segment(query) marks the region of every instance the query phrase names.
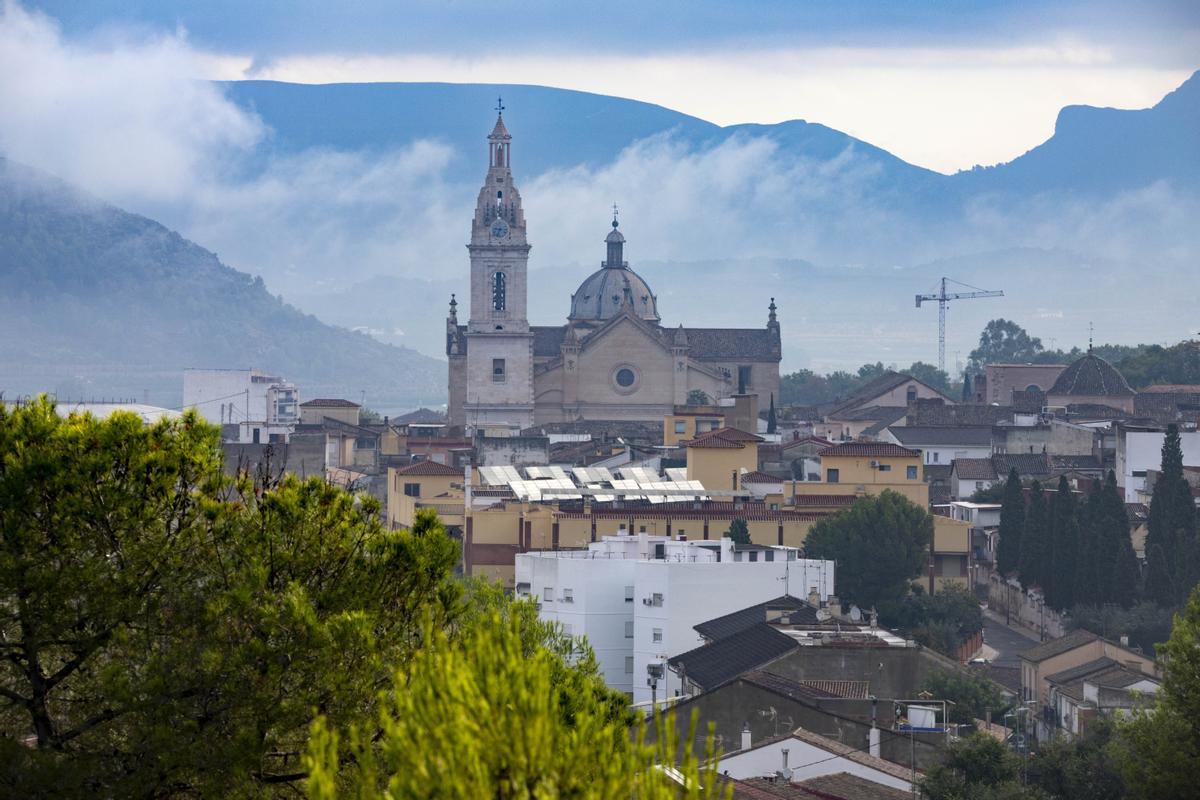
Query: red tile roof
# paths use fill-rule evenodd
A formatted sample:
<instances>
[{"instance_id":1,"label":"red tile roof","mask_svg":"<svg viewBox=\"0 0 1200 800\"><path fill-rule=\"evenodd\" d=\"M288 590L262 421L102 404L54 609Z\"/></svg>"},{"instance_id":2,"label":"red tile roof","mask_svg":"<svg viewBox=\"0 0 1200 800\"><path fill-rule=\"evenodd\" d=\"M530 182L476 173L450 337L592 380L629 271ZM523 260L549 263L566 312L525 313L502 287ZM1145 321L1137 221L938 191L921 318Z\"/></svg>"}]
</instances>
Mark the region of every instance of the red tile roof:
<instances>
[{"instance_id":1,"label":"red tile roof","mask_svg":"<svg viewBox=\"0 0 1200 800\"><path fill-rule=\"evenodd\" d=\"M920 457L920 452L894 444L877 442L848 442L823 450L819 455L823 458L829 456L856 456L879 457Z\"/></svg>"},{"instance_id":2,"label":"red tile roof","mask_svg":"<svg viewBox=\"0 0 1200 800\"><path fill-rule=\"evenodd\" d=\"M781 477L760 471L754 471L742 475L740 479L741 483L782 483L786 480Z\"/></svg>"},{"instance_id":3,"label":"red tile roof","mask_svg":"<svg viewBox=\"0 0 1200 800\"><path fill-rule=\"evenodd\" d=\"M686 447L717 448L743 448L747 442L761 443L766 440L753 434L729 427L724 427L701 435L692 440L682 443Z\"/></svg>"},{"instance_id":4,"label":"red tile roof","mask_svg":"<svg viewBox=\"0 0 1200 800\"><path fill-rule=\"evenodd\" d=\"M360 405L351 401L343 399L319 398L300 403L301 407L317 407L340 408L359 408Z\"/></svg>"},{"instance_id":5,"label":"red tile roof","mask_svg":"<svg viewBox=\"0 0 1200 800\"><path fill-rule=\"evenodd\" d=\"M423 460L397 469L395 474L409 476L454 476L463 477L463 470L428 460Z\"/></svg>"}]
</instances>

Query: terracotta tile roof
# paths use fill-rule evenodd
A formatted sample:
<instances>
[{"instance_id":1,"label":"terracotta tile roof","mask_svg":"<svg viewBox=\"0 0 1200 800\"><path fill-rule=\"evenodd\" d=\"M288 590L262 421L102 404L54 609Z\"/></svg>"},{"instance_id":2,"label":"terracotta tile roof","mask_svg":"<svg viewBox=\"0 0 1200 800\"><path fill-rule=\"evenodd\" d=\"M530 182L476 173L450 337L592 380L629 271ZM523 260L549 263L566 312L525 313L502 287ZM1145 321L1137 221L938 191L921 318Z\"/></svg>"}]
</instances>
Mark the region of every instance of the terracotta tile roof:
<instances>
[{"instance_id":1,"label":"terracotta tile roof","mask_svg":"<svg viewBox=\"0 0 1200 800\"><path fill-rule=\"evenodd\" d=\"M1119 371L1105 360L1093 354L1089 353L1071 364L1063 371L1047 393L1048 396L1103 396L1126 397L1136 394Z\"/></svg>"},{"instance_id":2,"label":"terracotta tile roof","mask_svg":"<svg viewBox=\"0 0 1200 800\"><path fill-rule=\"evenodd\" d=\"M798 494L793 498L789 498L787 502L793 507L847 507L854 504L860 498L856 495L850 494L816 494L810 495Z\"/></svg>"},{"instance_id":3,"label":"terracotta tile roof","mask_svg":"<svg viewBox=\"0 0 1200 800\"><path fill-rule=\"evenodd\" d=\"M760 471L756 471L744 474L740 478L740 483L781 483L785 482L785 478Z\"/></svg>"},{"instance_id":4,"label":"terracotta tile roof","mask_svg":"<svg viewBox=\"0 0 1200 800\"><path fill-rule=\"evenodd\" d=\"M709 448L713 449L722 448L728 449L732 448L743 449L746 444L751 442L758 443L766 441L760 437L731 427L724 427L701 435L689 441L680 444L685 447Z\"/></svg>"},{"instance_id":5,"label":"terracotta tile roof","mask_svg":"<svg viewBox=\"0 0 1200 800\"><path fill-rule=\"evenodd\" d=\"M821 748L833 754L841 755L850 760L879 771L906 782L911 780L912 774L910 769L886 760L872 756L857 748L827 738L802 728L798 728L792 732L792 737Z\"/></svg>"},{"instance_id":6,"label":"terracotta tile roof","mask_svg":"<svg viewBox=\"0 0 1200 800\"><path fill-rule=\"evenodd\" d=\"M807 436L799 439L791 440L786 442L781 445L781 449L786 450L793 447L809 444L814 444L826 447L833 446L834 442L817 436Z\"/></svg>"},{"instance_id":7,"label":"terracotta tile roof","mask_svg":"<svg viewBox=\"0 0 1200 800\"><path fill-rule=\"evenodd\" d=\"M318 398L300 403L301 407L349 408L360 408L360 405L349 400L332 398Z\"/></svg>"},{"instance_id":8,"label":"terracotta tile roof","mask_svg":"<svg viewBox=\"0 0 1200 800\"><path fill-rule=\"evenodd\" d=\"M700 360L723 360L739 358L754 361L778 361L780 357L780 347L778 335L764 327L749 329L711 328L684 328L689 347L688 356Z\"/></svg>"},{"instance_id":9,"label":"terracotta tile roof","mask_svg":"<svg viewBox=\"0 0 1200 800\"><path fill-rule=\"evenodd\" d=\"M891 435L904 445L914 447L925 445L954 445L984 447L990 447L992 442L991 427L975 426L897 426L889 429Z\"/></svg>"},{"instance_id":10,"label":"terracotta tile roof","mask_svg":"<svg viewBox=\"0 0 1200 800\"><path fill-rule=\"evenodd\" d=\"M809 682L801 682L765 671L753 670L740 676L740 681L765 689L781 696L800 701L838 698L836 694L808 685Z\"/></svg>"},{"instance_id":11,"label":"terracotta tile roof","mask_svg":"<svg viewBox=\"0 0 1200 800\"><path fill-rule=\"evenodd\" d=\"M992 458L957 458L952 463L952 473L960 480L997 480L997 474Z\"/></svg>"},{"instance_id":12,"label":"terracotta tile roof","mask_svg":"<svg viewBox=\"0 0 1200 800\"><path fill-rule=\"evenodd\" d=\"M907 412L907 407L869 406L861 408L850 408L846 410L832 413L827 415L827 419L842 421L881 421L886 420L889 424L905 416Z\"/></svg>"},{"instance_id":13,"label":"terracotta tile roof","mask_svg":"<svg viewBox=\"0 0 1200 800\"><path fill-rule=\"evenodd\" d=\"M423 460L395 470L397 475L414 476L464 476L463 470L452 467L429 460Z\"/></svg>"},{"instance_id":14,"label":"terracotta tile roof","mask_svg":"<svg viewBox=\"0 0 1200 800\"><path fill-rule=\"evenodd\" d=\"M779 658L799 648L799 643L793 638L762 622L721 639L670 658L668 662L677 673L683 668L688 680L708 691L735 679L744 674Z\"/></svg>"},{"instance_id":15,"label":"terracotta tile roof","mask_svg":"<svg viewBox=\"0 0 1200 800\"><path fill-rule=\"evenodd\" d=\"M877 442L848 442L826 449L820 453L822 458L830 456L891 457L909 457L920 458L920 452L894 444Z\"/></svg>"},{"instance_id":16,"label":"terracotta tile roof","mask_svg":"<svg viewBox=\"0 0 1200 800\"><path fill-rule=\"evenodd\" d=\"M710 641L716 641L766 621L768 608L788 611L790 617L805 620L812 623L816 622L815 610L810 607L805 600L787 595L768 601L756 604L692 626L701 637Z\"/></svg>"},{"instance_id":17,"label":"terracotta tile roof","mask_svg":"<svg viewBox=\"0 0 1200 800\"><path fill-rule=\"evenodd\" d=\"M797 785L808 791L811 797L827 800L834 797L838 800L910 800L911 793L845 772L820 776L803 781Z\"/></svg>"},{"instance_id":18,"label":"terracotta tile roof","mask_svg":"<svg viewBox=\"0 0 1200 800\"><path fill-rule=\"evenodd\" d=\"M780 357L778 337L764 327L751 329L683 328L689 349L689 356L701 360L725 360L739 358L754 361L778 361ZM561 348L566 335L566 325L560 326L532 326L534 357L553 358L561 356ZM678 329L667 330L654 325L652 329L667 346L671 345ZM581 326L576 326L577 333L585 339L589 331Z\"/></svg>"},{"instance_id":19,"label":"terracotta tile roof","mask_svg":"<svg viewBox=\"0 0 1200 800\"><path fill-rule=\"evenodd\" d=\"M1019 476L1024 477L1047 477L1051 474L1049 458L1046 453L1012 453L1008 454L996 454L992 456L993 466L997 476L1006 478L1012 468L1016 468Z\"/></svg>"},{"instance_id":20,"label":"terracotta tile roof","mask_svg":"<svg viewBox=\"0 0 1200 800\"><path fill-rule=\"evenodd\" d=\"M1137 391L1141 393L1166 393L1189 394L1200 394L1200 385L1190 384L1158 384L1144 387Z\"/></svg>"},{"instance_id":21,"label":"terracotta tile roof","mask_svg":"<svg viewBox=\"0 0 1200 800\"><path fill-rule=\"evenodd\" d=\"M1019 653L1019 657L1024 660L1037 663L1047 659L1070 651L1087 644L1100 638L1096 633L1082 629L1076 629L1059 638L1047 641Z\"/></svg>"}]
</instances>

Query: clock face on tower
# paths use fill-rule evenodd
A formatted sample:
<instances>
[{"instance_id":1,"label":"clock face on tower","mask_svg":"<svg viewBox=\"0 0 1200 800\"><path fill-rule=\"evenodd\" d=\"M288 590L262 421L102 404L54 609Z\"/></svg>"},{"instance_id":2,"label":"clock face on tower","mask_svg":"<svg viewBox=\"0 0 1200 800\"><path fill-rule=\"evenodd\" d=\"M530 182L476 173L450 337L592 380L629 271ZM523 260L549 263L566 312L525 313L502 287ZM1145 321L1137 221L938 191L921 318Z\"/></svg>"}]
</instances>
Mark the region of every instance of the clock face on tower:
<instances>
[{"instance_id":1,"label":"clock face on tower","mask_svg":"<svg viewBox=\"0 0 1200 800\"><path fill-rule=\"evenodd\" d=\"M498 219L493 222L490 230L491 236L494 238L500 239L507 238L509 233L509 228L506 222L502 219Z\"/></svg>"}]
</instances>

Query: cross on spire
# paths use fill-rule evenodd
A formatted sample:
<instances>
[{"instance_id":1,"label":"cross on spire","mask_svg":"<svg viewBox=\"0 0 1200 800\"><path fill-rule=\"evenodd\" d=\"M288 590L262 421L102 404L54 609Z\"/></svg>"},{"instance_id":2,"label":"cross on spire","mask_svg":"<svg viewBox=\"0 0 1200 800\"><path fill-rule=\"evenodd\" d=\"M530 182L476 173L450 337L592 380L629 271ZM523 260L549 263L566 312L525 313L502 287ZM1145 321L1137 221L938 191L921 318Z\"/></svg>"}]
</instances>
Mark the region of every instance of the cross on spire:
<instances>
[{"instance_id":1,"label":"cross on spire","mask_svg":"<svg viewBox=\"0 0 1200 800\"><path fill-rule=\"evenodd\" d=\"M613 218L612 227L617 229L618 225L618 207L615 202L613 205Z\"/></svg>"},{"instance_id":2,"label":"cross on spire","mask_svg":"<svg viewBox=\"0 0 1200 800\"><path fill-rule=\"evenodd\" d=\"M498 113L498 116L502 116L502 112L506 109L502 102L502 97L498 96L497 101L497 105L495 109Z\"/></svg>"}]
</instances>

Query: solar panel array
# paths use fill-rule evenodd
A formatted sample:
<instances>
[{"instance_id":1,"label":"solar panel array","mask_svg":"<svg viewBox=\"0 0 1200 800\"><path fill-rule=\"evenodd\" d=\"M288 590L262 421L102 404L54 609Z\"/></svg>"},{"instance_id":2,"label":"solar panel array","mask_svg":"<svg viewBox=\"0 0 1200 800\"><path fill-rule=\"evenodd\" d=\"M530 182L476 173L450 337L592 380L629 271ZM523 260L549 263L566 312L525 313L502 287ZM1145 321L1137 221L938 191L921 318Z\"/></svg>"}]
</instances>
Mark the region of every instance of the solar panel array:
<instances>
[{"instance_id":1,"label":"solar panel array","mask_svg":"<svg viewBox=\"0 0 1200 800\"><path fill-rule=\"evenodd\" d=\"M508 486L517 498L533 502L558 499L582 499L584 490L598 502L610 502L618 499L647 500L654 504L673 501L709 499L700 481L686 479L686 470L679 468L668 469L666 480L651 469L637 466L621 467L618 479L605 467L573 467L570 476L561 466L531 466L524 468L524 476L513 466L485 466L478 469L485 486Z\"/></svg>"}]
</instances>

